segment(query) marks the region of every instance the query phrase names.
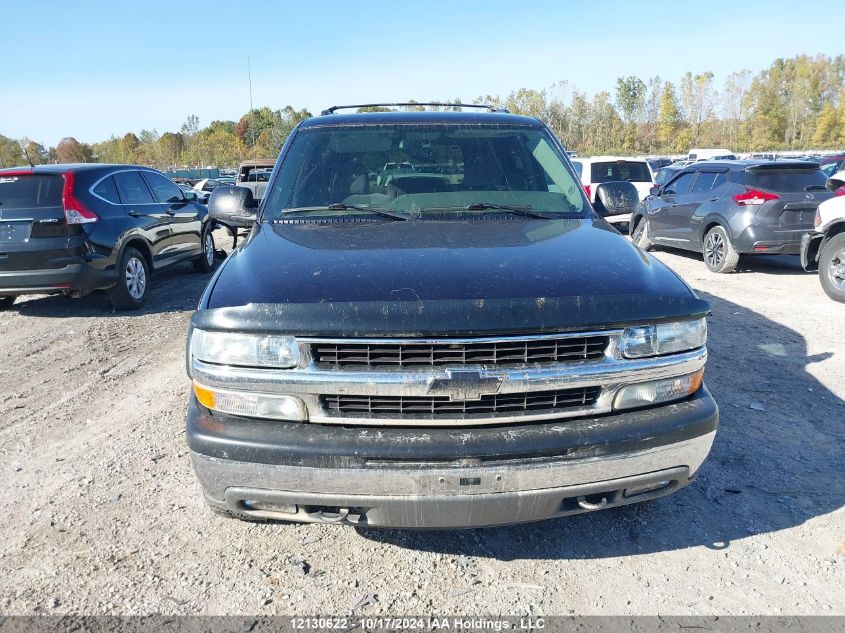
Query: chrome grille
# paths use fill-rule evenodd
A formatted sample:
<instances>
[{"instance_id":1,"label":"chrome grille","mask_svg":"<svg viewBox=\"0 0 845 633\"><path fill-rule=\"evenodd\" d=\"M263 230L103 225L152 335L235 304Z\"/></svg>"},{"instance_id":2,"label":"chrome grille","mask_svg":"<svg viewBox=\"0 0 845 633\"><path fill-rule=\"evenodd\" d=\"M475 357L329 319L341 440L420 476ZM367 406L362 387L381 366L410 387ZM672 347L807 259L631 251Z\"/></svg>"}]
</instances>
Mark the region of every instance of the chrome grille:
<instances>
[{"instance_id":1,"label":"chrome grille","mask_svg":"<svg viewBox=\"0 0 845 633\"><path fill-rule=\"evenodd\" d=\"M602 389L597 386L568 389L488 395L483 396L478 400L450 400L448 396L410 396L320 395L321 405L326 413L332 415L377 417L382 416L461 416L507 414L542 411L550 412L581 408L594 405Z\"/></svg>"},{"instance_id":2,"label":"chrome grille","mask_svg":"<svg viewBox=\"0 0 845 633\"><path fill-rule=\"evenodd\" d=\"M609 336L598 335L555 338L519 339L474 342L470 341L450 342L446 340L430 343L317 342L312 344L311 351L315 364L324 369L363 368L400 368L475 365L487 365L508 366L597 360L603 357L609 343Z\"/></svg>"}]
</instances>

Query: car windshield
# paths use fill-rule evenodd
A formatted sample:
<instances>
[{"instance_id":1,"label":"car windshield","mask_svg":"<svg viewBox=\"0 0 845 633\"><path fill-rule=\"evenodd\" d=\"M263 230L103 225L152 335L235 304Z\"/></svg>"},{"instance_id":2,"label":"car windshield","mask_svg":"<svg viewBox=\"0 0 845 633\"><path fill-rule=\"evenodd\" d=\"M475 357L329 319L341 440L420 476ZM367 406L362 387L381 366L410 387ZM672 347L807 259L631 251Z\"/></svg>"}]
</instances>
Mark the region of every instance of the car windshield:
<instances>
[{"instance_id":1,"label":"car windshield","mask_svg":"<svg viewBox=\"0 0 845 633\"><path fill-rule=\"evenodd\" d=\"M315 209L327 215L366 214L368 207L397 212L404 216L425 218L427 213L477 214L483 207L487 215L510 213L504 206L570 217L588 217L589 210L577 180L546 131L532 126L440 123L436 124L389 124L317 126L300 130L295 137L274 181L262 214L262 220L279 220L285 213Z\"/></svg>"}]
</instances>

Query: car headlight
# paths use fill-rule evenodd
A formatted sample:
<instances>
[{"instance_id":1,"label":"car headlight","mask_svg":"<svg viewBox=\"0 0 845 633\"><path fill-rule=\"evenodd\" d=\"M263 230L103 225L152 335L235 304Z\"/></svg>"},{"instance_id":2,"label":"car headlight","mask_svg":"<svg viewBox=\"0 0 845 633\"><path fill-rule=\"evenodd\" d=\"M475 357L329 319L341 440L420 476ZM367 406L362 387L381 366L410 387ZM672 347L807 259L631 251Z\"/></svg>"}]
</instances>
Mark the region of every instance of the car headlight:
<instances>
[{"instance_id":1,"label":"car headlight","mask_svg":"<svg viewBox=\"0 0 845 633\"><path fill-rule=\"evenodd\" d=\"M704 371L703 369L687 375L628 385L621 388L616 394L613 404L613 410L626 409L647 406L681 399L696 392L702 383Z\"/></svg>"},{"instance_id":2,"label":"car headlight","mask_svg":"<svg viewBox=\"0 0 845 633\"><path fill-rule=\"evenodd\" d=\"M626 328L623 333L620 344L622 355L626 358L638 358L656 356L685 351L701 347L706 343L707 333L706 318L692 320Z\"/></svg>"},{"instance_id":3,"label":"car headlight","mask_svg":"<svg viewBox=\"0 0 845 633\"><path fill-rule=\"evenodd\" d=\"M203 362L225 365L253 367L290 368L297 366L300 358L299 349L296 338L289 336L265 335L210 331L194 329L192 333L190 347L192 357Z\"/></svg>"}]
</instances>

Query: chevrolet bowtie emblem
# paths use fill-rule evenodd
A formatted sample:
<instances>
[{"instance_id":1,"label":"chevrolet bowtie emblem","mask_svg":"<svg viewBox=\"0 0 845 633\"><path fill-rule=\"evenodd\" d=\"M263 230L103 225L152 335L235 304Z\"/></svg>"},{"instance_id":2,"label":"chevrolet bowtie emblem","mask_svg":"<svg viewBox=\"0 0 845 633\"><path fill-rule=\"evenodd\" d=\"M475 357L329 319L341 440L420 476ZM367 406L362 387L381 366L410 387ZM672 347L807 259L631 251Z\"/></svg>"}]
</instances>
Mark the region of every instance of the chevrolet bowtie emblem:
<instances>
[{"instance_id":1,"label":"chevrolet bowtie emblem","mask_svg":"<svg viewBox=\"0 0 845 633\"><path fill-rule=\"evenodd\" d=\"M504 380L504 375L483 375L481 371L465 370L447 370L448 377L442 378L432 377L428 382L428 394L448 396L450 400L480 400L482 396L497 394Z\"/></svg>"}]
</instances>

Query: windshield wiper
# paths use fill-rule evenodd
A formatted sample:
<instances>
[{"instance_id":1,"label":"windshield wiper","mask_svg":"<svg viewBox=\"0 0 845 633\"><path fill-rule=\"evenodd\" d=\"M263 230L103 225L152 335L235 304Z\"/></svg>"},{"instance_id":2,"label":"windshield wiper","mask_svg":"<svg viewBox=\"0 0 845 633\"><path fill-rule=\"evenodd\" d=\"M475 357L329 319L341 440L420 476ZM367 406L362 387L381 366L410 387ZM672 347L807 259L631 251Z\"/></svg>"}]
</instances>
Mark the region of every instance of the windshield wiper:
<instances>
[{"instance_id":1,"label":"windshield wiper","mask_svg":"<svg viewBox=\"0 0 845 633\"><path fill-rule=\"evenodd\" d=\"M803 188L804 192L805 191L826 190L828 188L824 185L809 185Z\"/></svg>"},{"instance_id":2,"label":"windshield wiper","mask_svg":"<svg viewBox=\"0 0 845 633\"><path fill-rule=\"evenodd\" d=\"M502 210L529 217L541 219L554 219L555 216L531 209L530 205L504 205L479 202L481 203L472 203L463 208L469 211L498 210Z\"/></svg>"},{"instance_id":3,"label":"windshield wiper","mask_svg":"<svg viewBox=\"0 0 845 633\"><path fill-rule=\"evenodd\" d=\"M337 211L352 210L366 212L370 212L377 215L395 220L407 221L409 218L402 214L394 212L389 209L374 207L367 207L355 205L349 205L341 203L335 203L327 206L317 206L290 208L283 211L284 214L296 212L327 211Z\"/></svg>"}]
</instances>

